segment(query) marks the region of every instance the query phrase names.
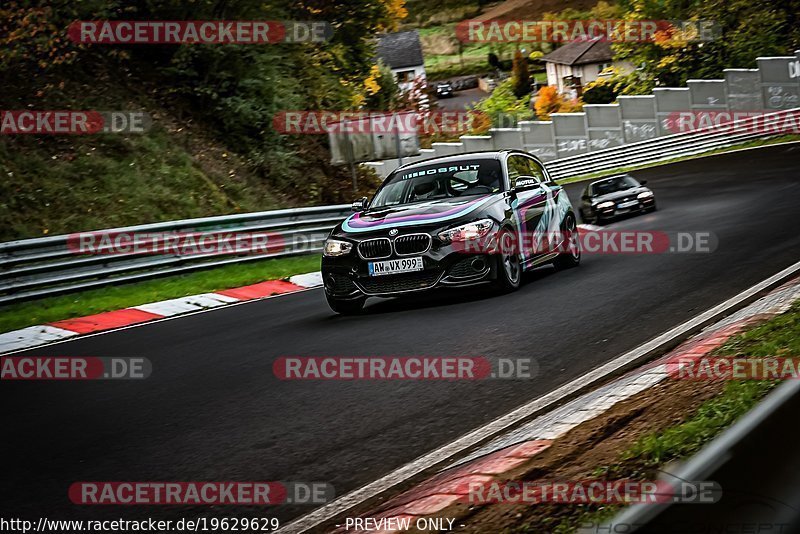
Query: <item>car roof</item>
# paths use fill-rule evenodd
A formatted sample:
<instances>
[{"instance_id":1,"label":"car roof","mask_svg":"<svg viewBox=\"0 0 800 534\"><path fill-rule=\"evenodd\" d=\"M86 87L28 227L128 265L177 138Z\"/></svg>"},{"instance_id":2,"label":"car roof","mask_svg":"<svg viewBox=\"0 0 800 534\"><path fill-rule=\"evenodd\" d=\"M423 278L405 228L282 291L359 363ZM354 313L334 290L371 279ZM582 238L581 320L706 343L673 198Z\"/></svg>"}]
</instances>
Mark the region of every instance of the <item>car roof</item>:
<instances>
[{"instance_id":1,"label":"car roof","mask_svg":"<svg viewBox=\"0 0 800 534\"><path fill-rule=\"evenodd\" d=\"M516 153L530 157L538 161L541 161L534 155L519 149L499 149L501 150L481 151L475 151L463 153L439 156L419 161L411 162L398 167L395 171L422 164L426 165L438 162L448 162L457 161L461 159L479 156L484 158L499 159L508 154Z\"/></svg>"}]
</instances>

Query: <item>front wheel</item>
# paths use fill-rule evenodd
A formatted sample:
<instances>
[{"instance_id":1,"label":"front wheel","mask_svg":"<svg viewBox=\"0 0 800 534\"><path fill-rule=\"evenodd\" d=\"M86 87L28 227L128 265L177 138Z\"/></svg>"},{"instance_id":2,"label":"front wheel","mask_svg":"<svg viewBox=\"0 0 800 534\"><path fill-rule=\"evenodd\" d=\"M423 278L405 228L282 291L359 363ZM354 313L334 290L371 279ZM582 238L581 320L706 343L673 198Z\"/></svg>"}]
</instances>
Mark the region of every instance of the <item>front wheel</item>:
<instances>
[{"instance_id":1,"label":"front wheel","mask_svg":"<svg viewBox=\"0 0 800 534\"><path fill-rule=\"evenodd\" d=\"M366 300L366 298L360 298L345 300L336 299L326 294L326 299L329 306L336 313L344 315L354 315L359 314L362 310Z\"/></svg>"},{"instance_id":2,"label":"front wheel","mask_svg":"<svg viewBox=\"0 0 800 534\"><path fill-rule=\"evenodd\" d=\"M517 252L517 244L513 232L504 229L499 237L500 250L497 256L497 278L493 284L496 289L502 292L510 292L520 288L522 268L520 258Z\"/></svg>"},{"instance_id":3,"label":"front wheel","mask_svg":"<svg viewBox=\"0 0 800 534\"><path fill-rule=\"evenodd\" d=\"M559 254L554 261L554 265L559 269L564 269L574 267L580 264L581 256L581 248L579 234L573 216L568 215L565 222L563 231L565 235L565 239L562 247L564 251Z\"/></svg>"}]
</instances>

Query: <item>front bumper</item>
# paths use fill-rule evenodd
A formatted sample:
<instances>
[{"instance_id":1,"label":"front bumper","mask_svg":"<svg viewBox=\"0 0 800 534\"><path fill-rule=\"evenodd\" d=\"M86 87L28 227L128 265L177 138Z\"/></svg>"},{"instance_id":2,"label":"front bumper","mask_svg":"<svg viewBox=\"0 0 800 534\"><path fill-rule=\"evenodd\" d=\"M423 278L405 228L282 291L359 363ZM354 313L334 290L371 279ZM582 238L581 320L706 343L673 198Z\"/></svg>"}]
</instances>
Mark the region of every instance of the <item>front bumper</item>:
<instances>
[{"instance_id":1,"label":"front bumper","mask_svg":"<svg viewBox=\"0 0 800 534\"><path fill-rule=\"evenodd\" d=\"M598 214L600 218L607 219L649 209L655 204L655 198L651 196L643 199L638 199L636 204L630 205L632 206L620 207L617 203L612 207L601 209L595 208L596 213Z\"/></svg>"},{"instance_id":2,"label":"front bumper","mask_svg":"<svg viewBox=\"0 0 800 534\"><path fill-rule=\"evenodd\" d=\"M371 296L387 297L442 287L463 287L496 279L496 262L491 254L468 254L453 250L448 246L432 249L422 254L424 270L405 273L370 276L368 270L369 260L362 259L355 252L339 257L322 257L322 272L324 287L327 294L338 299L349 299ZM394 255L386 259L399 259Z\"/></svg>"}]
</instances>

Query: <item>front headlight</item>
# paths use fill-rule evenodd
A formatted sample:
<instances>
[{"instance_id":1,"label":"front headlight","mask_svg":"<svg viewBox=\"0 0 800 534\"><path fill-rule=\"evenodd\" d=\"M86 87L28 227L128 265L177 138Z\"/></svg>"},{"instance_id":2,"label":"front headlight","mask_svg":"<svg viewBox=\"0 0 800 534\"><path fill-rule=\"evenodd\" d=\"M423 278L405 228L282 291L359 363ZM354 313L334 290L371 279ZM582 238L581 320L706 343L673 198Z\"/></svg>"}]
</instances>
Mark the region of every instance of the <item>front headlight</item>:
<instances>
[{"instance_id":1,"label":"front headlight","mask_svg":"<svg viewBox=\"0 0 800 534\"><path fill-rule=\"evenodd\" d=\"M346 255L351 251L353 247L352 243L330 238L324 243L323 255L331 257Z\"/></svg>"},{"instance_id":2,"label":"front headlight","mask_svg":"<svg viewBox=\"0 0 800 534\"><path fill-rule=\"evenodd\" d=\"M490 232L494 224L491 219L482 219L453 228L439 233L438 236L441 240L446 242L457 241L464 241L483 237Z\"/></svg>"},{"instance_id":3,"label":"front headlight","mask_svg":"<svg viewBox=\"0 0 800 534\"><path fill-rule=\"evenodd\" d=\"M606 202L602 202L595 207L599 209L613 208L615 204L611 201L604 201Z\"/></svg>"},{"instance_id":4,"label":"front headlight","mask_svg":"<svg viewBox=\"0 0 800 534\"><path fill-rule=\"evenodd\" d=\"M650 191L646 191L639 193L637 196L638 199L643 199L653 197L653 193Z\"/></svg>"}]
</instances>

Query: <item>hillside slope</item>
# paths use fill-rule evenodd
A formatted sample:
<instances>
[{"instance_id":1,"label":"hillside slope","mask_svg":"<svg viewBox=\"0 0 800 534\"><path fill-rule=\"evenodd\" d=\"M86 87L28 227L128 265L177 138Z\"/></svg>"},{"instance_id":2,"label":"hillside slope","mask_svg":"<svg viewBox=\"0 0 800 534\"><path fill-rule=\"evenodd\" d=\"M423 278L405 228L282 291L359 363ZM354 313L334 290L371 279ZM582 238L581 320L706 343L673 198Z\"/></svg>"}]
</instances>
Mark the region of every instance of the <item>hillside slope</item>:
<instances>
[{"instance_id":1,"label":"hillside slope","mask_svg":"<svg viewBox=\"0 0 800 534\"><path fill-rule=\"evenodd\" d=\"M152 118L152 126L146 133L75 135L0 135L0 241L187 218L266 210L282 207L350 201L353 195L347 173L341 191L321 191L311 185L306 189L289 188L255 172L250 162L214 135L214 125L195 122L191 109L183 109L165 97L162 89L129 73L108 67L100 72L80 73L43 85L47 88L32 95L24 77L8 81L0 98L0 109L144 111ZM287 168L311 161L304 168L309 184L340 176L346 170L330 166L324 138L305 139L299 152L286 154ZM374 185L362 180L365 189Z\"/></svg>"}]
</instances>

